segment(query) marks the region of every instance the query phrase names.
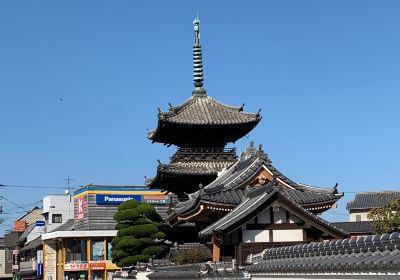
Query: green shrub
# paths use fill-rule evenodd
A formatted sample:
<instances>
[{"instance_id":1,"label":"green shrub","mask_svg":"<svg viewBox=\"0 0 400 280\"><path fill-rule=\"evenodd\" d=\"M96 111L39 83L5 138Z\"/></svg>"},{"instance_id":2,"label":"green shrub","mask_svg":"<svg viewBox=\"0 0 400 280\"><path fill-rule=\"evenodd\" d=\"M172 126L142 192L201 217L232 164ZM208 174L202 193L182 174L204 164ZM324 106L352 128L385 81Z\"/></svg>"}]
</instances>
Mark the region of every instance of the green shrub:
<instances>
[{"instance_id":1,"label":"green shrub","mask_svg":"<svg viewBox=\"0 0 400 280\"><path fill-rule=\"evenodd\" d=\"M168 249L169 248L155 241L157 240L164 239L166 235L158 229L162 226L157 221L161 220L154 208L154 207L146 203L142 203L132 200L124 202L119 206L117 211L114 215L114 219L118 222L115 228L118 230L117 236L113 238L111 243L113 247L112 252L112 262L121 267L135 265L138 261L143 262L148 261L149 257L159 257L165 255Z\"/></svg>"},{"instance_id":2,"label":"green shrub","mask_svg":"<svg viewBox=\"0 0 400 280\"><path fill-rule=\"evenodd\" d=\"M136 262L146 262L149 260L150 256L146 255L135 255L133 256L129 256L122 259L118 264L121 267L125 267L135 265L138 263Z\"/></svg>"},{"instance_id":3,"label":"green shrub","mask_svg":"<svg viewBox=\"0 0 400 280\"><path fill-rule=\"evenodd\" d=\"M145 248L142 252L143 255L147 255L156 257L164 255L165 251L166 251L166 247L160 245L158 246L153 246Z\"/></svg>"},{"instance_id":4,"label":"green shrub","mask_svg":"<svg viewBox=\"0 0 400 280\"><path fill-rule=\"evenodd\" d=\"M194 249L189 249L180 251L178 256L175 257L175 261L177 264L181 264L200 263L205 262L209 260L208 254L207 254L206 250L205 250L201 248L192 248Z\"/></svg>"}]
</instances>

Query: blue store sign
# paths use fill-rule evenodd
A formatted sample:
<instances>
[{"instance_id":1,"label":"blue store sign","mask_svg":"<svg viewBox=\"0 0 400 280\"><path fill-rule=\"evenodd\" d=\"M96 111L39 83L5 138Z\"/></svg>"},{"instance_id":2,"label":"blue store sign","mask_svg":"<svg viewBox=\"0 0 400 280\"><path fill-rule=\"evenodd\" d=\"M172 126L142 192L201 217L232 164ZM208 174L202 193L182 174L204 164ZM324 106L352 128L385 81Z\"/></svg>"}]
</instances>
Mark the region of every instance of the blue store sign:
<instances>
[{"instance_id":1,"label":"blue store sign","mask_svg":"<svg viewBox=\"0 0 400 280\"><path fill-rule=\"evenodd\" d=\"M141 201L142 196L140 195L112 195L96 194L96 203L102 205L118 205L124 202L124 201L133 199L137 201Z\"/></svg>"},{"instance_id":2,"label":"blue store sign","mask_svg":"<svg viewBox=\"0 0 400 280\"><path fill-rule=\"evenodd\" d=\"M39 263L37 266L37 275L38 277L42 277L43 275L43 263Z\"/></svg>"}]
</instances>

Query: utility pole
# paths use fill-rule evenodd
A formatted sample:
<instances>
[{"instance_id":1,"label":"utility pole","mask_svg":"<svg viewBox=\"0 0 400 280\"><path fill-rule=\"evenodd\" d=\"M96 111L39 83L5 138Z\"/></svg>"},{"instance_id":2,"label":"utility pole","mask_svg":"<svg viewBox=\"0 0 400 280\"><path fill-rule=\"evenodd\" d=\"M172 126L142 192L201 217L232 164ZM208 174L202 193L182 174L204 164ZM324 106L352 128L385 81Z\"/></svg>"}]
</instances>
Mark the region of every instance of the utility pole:
<instances>
[{"instance_id":1,"label":"utility pole","mask_svg":"<svg viewBox=\"0 0 400 280\"><path fill-rule=\"evenodd\" d=\"M70 178L69 174L66 179L64 179L67 183L68 194L69 192L70 194L70 182L74 180L75 179Z\"/></svg>"}]
</instances>

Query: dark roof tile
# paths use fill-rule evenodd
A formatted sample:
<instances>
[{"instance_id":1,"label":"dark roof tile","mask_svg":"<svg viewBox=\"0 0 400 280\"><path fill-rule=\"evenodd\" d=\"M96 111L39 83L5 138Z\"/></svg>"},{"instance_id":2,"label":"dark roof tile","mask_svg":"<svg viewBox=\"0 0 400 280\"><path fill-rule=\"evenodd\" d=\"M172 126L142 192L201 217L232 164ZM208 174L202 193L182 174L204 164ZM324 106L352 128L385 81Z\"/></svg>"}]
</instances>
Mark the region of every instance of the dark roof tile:
<instances>
[{"instance_id":1,"label":"dark roof tile","mask_svg":"<svg viewBox=\"0 0 400 280\"><path fill-rule=\"evenodd\" d=\"M383 192L366 192L358 193L355 195L355 199L347 204L347 210L365 209L380 208L385 206L388 202L393 200L400 199L400 191L385 191Z\"/></svg>"},{"instance_id":2,"label":"dark roof tile","mask_svg":"<svg viewBox=\"0 0 400 280\"><path fill-rule=\"evenodd\" d=\"M191 96L186 102L180 106L175 107L171 107L169 111L160 113L159 117L161 120L173 123L186 124L203 124L226 125L242 123L258 122L261 118L258 113L247 113L240 110L240 107L235 107L223 104L219 102L207 95L203 95L201 96Z\"/></svg>"}]
</instances>

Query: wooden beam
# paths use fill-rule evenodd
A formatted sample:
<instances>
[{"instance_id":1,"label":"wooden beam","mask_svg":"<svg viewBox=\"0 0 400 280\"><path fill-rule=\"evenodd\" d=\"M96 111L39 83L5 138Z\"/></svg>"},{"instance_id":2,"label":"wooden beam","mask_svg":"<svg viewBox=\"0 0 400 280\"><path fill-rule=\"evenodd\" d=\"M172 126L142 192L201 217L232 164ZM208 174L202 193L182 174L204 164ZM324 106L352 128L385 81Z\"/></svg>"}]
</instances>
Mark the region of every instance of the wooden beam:
<instances>
[{"instance_id":1,"label":"wooden beam","mask_svg":"<svg viewBox=\"0 0 400 280\"><path fill-rule=\"evenodd\" d=\"M222 243L221 240L217 234L214 234L212 237L212 241L211 239L213 246L212 252L213 258L213 262L219 262L221 258L221 247Z\"/></svg>"}]
</instances>

